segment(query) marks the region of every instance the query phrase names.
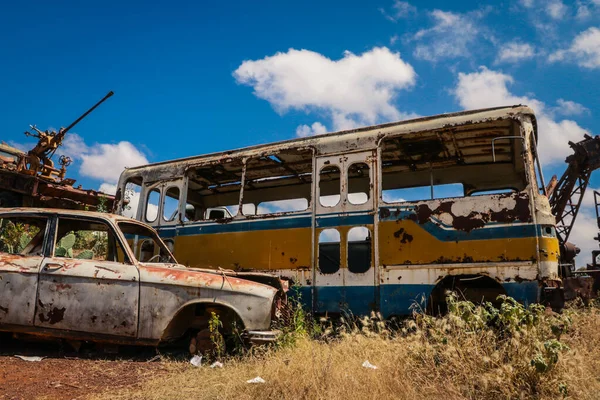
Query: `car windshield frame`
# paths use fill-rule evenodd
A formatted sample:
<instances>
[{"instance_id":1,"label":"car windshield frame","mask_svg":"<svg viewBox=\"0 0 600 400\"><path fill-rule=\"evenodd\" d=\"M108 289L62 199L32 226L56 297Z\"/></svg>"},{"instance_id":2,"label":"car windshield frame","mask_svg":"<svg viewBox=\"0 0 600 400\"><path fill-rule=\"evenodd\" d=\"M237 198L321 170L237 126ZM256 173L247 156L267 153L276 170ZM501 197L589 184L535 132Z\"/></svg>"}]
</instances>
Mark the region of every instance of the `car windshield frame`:
<instances>
[{"instance_id":1,"label":"car windshield frame","mask_svg":"<svg viewBox=\"0 0 600 400\"><path fill-rule=\"evenodd\" d=\"M126 233L122 226L124 225L134 227L134 228L143 232L143 236L149 237L156 243L158 243L160 250L159 254L164 252L169 256L170 260L165 261L161 259L152 262L139 260L134 250L128 241L125 239L125 243L134 259L141 263L160 264L158 263L167 264L177 264L177 261L166 245L156 232L156 231L149 227L134 221L120 220L116 222L117 226L127 240L128 235L134 235L134 233ZM137 233L138 235L142 235L142 233Z\"/></svg>"}]
</instances>

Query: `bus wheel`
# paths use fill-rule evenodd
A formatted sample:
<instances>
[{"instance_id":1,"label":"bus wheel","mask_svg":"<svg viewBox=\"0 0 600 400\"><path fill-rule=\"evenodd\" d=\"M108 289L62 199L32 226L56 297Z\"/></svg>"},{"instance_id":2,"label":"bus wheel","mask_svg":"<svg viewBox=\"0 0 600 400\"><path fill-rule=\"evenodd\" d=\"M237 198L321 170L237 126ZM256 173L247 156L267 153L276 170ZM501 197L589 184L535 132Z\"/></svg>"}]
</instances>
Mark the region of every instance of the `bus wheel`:
<instances>
[{"instance_id":1,"label":"bus wheel","mask_svg":"<svg viewBox=\"0 0 600 400\"><path fill-rule=\"evenodd\" d=\"M448 291L456 292L458 300L470 301L475 304L480 304L484 302L489 302L498 307L500 302L497 299L499 295L506 295L506 292L500 283L490 277L482 275L462 275L458 276L447 276L439 282L431 292L427 308L428 313L435 315L443 315L447 313L448 309L446 300Z\"/></svg>"}]
</instances>

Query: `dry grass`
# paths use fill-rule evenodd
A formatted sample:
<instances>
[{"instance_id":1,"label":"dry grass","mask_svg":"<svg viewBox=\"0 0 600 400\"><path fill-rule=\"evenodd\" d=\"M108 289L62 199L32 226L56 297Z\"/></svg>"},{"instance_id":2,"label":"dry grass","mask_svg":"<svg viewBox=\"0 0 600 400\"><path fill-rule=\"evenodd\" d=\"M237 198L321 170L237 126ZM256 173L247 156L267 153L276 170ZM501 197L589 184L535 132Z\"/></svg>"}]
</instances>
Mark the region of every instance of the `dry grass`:
<instances>
[{"instance_id":1,"label":"dry grass","mask_svg":"<svg viewBox=\"0 0 600 400\"><path fill-rule=\"evenodd\" d=\"M540 311L527 314L506 314L503 328L498 328L498 317L490 316L477 309L460 307L446 318L419 317L406 323L404 329L395 334L385 331L373 334L373 328L351 331L328 341L310 339L304 335L298 335L294 344L266 351L263 355L226 360L224 369L197 368L185 363L168 363L171 372L149 380L139 388L117 391L109 391L94 398L127 399L131 398L148 399L388 399L441 398L445 400L459 399L558 398L597 399L600 395L600 311L596 308L580 308L569 310L561 317ZM544 345L550 343L566 344L571 350L547 351ZM261 376L267 382L263 384L247 384L246 380ZM379 368L374 370L361 367L365 359ZM530 362L537 357L543 364L538 370ZM551 359L553 354L559 355L556 364ZM495 322L496 328L490 328L490 317ZM551 341L560 335L560 342Z\"/></svg>"}]
</instances>

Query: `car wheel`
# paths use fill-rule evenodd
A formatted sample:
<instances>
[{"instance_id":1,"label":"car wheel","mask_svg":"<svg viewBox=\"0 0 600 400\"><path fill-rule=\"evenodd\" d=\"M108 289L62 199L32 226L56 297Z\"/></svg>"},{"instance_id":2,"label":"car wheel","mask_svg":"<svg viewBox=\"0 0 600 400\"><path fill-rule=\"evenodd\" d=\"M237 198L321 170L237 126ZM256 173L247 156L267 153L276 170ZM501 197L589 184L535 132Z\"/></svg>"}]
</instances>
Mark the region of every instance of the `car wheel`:
<instances>
[{"instance_id":1,"label":"car wheel","mask_svg":"<svg viewBox=\"0 0 600 400\"><path fill-rule=\"evenodd\" d=\"M225 351L225 340L221 332L215 332L214 334L207 328L205 328L192 335L189 345L189 351L191 355L217 356L218 357L221 352L221 356Z\"/></svg>"}]
</instances>

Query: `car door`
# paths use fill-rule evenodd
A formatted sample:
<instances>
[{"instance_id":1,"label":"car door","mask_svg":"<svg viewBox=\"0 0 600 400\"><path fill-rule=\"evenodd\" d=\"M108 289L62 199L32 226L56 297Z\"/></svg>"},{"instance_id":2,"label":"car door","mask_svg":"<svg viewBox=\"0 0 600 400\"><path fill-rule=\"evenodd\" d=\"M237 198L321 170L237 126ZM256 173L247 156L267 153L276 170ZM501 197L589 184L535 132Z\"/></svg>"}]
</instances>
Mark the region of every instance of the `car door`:
<instances>
[{"instance_id":1,"label":"car door","mask_svg":"<svg viewBox=\"0 0 600 400\"><path fill-rule=\"evenodd\" d=\"M38 282L38 272L43 259L43 255L48 227L48 217L23 214L0 216L0 324L29 326L33 325Z\"/></svg>"},{"instance_id":2,"label":"car door","mask_svg":"<svg viewBox=\"0 0 600 400\"><path fill-rule=\"evenodd\" d=\"M44 260L40 271L35 326L77 331L97 334L104 334L133 337L137 334L139 299L139 275L137 267L130 262L111 224L101 219L85 219L59 215L56 222L56 227L53 237L53 246L51 255Z\"/></svg>"}]
</instances>

